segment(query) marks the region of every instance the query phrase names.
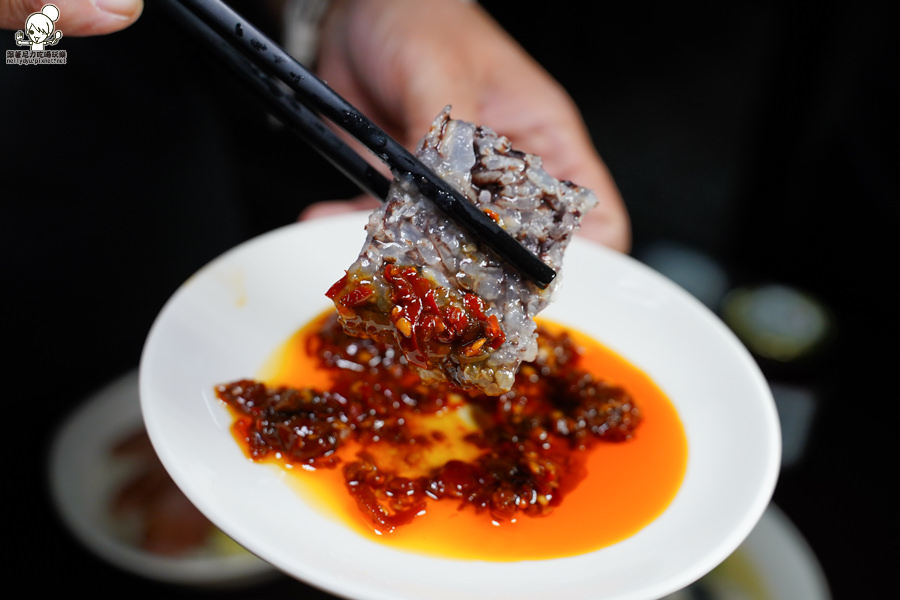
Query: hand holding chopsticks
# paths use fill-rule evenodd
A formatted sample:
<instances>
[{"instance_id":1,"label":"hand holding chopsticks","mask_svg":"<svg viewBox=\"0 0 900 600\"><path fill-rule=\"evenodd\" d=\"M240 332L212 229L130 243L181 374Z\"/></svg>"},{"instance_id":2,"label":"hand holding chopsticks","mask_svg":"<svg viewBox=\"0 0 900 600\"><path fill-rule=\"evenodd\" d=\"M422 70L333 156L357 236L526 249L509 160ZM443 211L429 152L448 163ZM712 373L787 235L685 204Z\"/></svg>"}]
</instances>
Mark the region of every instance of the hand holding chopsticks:
<instances>
[{"instance_id":1,"label":"hand holding chopsticks","mask_svg":"<svg viewBox=\"0 0 900 600\"><path fill-rule=\"evenodd\" d=\"M425 166L412 154L246 20L218 0L163 0L171 14L240 75L266 102L271 111L365 191L383 199L387 193L388 181L346 145L318 117L325 117L358 140L390 167L395 174L407 177L442 210L529 279L544 287L554 280L555 272L510 236L501 227ZM278 81L294 91L296 97L282 89Z\"/></svg>"}]
</instances>

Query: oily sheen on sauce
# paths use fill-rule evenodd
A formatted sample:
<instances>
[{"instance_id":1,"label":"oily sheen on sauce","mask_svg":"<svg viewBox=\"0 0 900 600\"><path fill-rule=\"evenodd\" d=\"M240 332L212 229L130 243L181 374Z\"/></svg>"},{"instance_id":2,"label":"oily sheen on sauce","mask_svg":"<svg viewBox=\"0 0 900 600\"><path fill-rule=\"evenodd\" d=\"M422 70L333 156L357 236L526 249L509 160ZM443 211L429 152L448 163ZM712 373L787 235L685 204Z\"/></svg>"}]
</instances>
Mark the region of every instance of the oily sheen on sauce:
<instances>
[{"instance_id":1,"label":"oily sheen on sauce","mask_svg":"<svg viewBox=\"0 0 900 600\"><path fill-rule=\"evenodd\" d=\"M640 410L641 420L633 436L625 441L595 443L579 457L586 474L573 489L567 490L561 503L543 516L519 515L515 519L499 521L450 499L427 502L425 511L410 522L390 532L380 531L364 516L348 490L341 468L305 468L277 457L263 460L275 468L288 470L292 487L308 502L317 507L324 517L338 520L367 538L403 550L446 558L492 561L537 560L577 555L603 548L632 536L660 515L674 498L683 479L687 462L687 442L680 419L669 399L647 375L607 347L576 331L566 330L581 351L580 366L599 379L627 390ZM324 317L319 317L289 338L281 347L276 349L257 378L270 386L328 389L332 376L308 350L310 337L315 335ZM463 413L448 409L423 421L422 426L440 430L442 443L431 460L443 460L457 453L472 453L463 438L472 426ZM558 325L539 319L541 326L556 333L565 329ZM247 449L241 434L236 430L235 438ZM358 450L351 445L337 456Z\"/></svg>"}]
</instances>

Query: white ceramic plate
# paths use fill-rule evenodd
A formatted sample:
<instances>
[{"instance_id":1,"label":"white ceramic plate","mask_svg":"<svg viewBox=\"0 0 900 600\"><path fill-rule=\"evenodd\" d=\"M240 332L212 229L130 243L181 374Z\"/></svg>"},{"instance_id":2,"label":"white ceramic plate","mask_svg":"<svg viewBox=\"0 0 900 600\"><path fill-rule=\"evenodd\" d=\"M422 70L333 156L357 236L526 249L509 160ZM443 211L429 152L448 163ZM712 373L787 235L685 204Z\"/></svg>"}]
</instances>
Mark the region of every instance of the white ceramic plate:
<instances>
[{"instance_id":1,"label":"white ceramic plate","mask_svg":"<svg viewBox=\"0 0 900 600\"><path fill-rule=\"evenodd\" d=\"M722 323L684 290L632 259L576 238L570 247L558 297L543 315L591 334L650 374L675 404L685 426L689 456L684 483L667 511L637 534L608 548L572 558L506 563L446 560L395 551L368 540L306 505L276 471L247 461L229 432L230 418L212 394L214 384L257 375L267 357L298 328L330 305L323 294L354 260L364 240L365 215L352 214L284 227L242 245L218 258L185 283L164 307L149 335L141 362L141 398L146 426L161 460L184 492L213 522L248 549L289 574L340 596L364 599L545 599L551 597L606 599L655 599L691 584L729 556L749 534L768 504L779 469L780 434L776 411L767 384L749 354Z\"/></svg>"},{"instance_id":2,"label":"white ceramic plate","mask_svg":"<svg viewBox=\"0 0 900 600\"><path fill-rule=\"evenodd\" d=\"M666 600L780 600L784 599L831 600L831 595L826 577L815 555L802 535L784 513L775 504L770 504L755 528L737 550L711 572L689 587L663 599Z\"/></svg>"},{"instance_id":3,"label":"white ceramic plate","mask_svg":"<svg viewBox=\"0 0 900 600\"><path fill-rule=\"evenodd\" d=\"M145 551L138 546L136 533L131 525L112 515L109 509L113 495L134 473L134 463L112 455L114 445L143 428L139 396L137 371L132 371L109 383L89 398L65 421L56 434L49 458L50 487L57 510L61 518L80 542L102 559L122 569L147 578L174 584L207 587L245 585L256 583L279 574L274 568L224 537L220 532L215 533L207 544L186 555L171 557Z\"/></svg>"}]
</instances>

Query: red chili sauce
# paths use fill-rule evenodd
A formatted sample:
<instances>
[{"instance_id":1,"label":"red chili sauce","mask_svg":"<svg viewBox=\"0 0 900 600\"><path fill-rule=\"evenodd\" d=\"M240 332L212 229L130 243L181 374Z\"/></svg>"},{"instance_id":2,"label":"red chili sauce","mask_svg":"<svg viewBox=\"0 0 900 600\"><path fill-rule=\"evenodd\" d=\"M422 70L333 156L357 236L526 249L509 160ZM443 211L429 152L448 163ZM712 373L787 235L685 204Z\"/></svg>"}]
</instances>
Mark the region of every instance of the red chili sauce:
<instances>
[{"instance_id":1,"label":"red chili sauce","mask_svg":"<svg viewBox=\"0 0 900 600\"><path fill-rule=\"evenodd\" d=\"M466 293L460 299L452 298L446 290L422 275L416 267L387 264L383 271L382 289L378 291L371 281L360 281L346 274L329 289L325 296L334 301L338 316L345 331L357 337L363 337L398 345L409 363L427 370L436 369L452 380L459 382L456 373L466 363L484 358L504 343L505 335L496 316L486 314L484 301L476 294ZM390 301L386 307L381 305L388 297Z\"/></svg>"},{"instance_id":2,"label":"red chili sauce","mask_svg":"<svg viewBox=\"0 0 900 600\"><path fill-rule=\"evenodd\" d=\"M391 345L346 335L331 311L300 330L277 353L263 377L216 386L216 394L233 410L235 436L251 459L295 467L299 487L316 498L316 504L366 535L396 547L439 556L498 561L551 558L588 552L615 543L637 532L660 514L672 500L684 476L687 450L683 428L671 403L646 375L592 339L548 322L539 321L539 357L521 366L513 390L499 396L485 396L444 384L425 385Z\"/></svg>"}]
</instances>

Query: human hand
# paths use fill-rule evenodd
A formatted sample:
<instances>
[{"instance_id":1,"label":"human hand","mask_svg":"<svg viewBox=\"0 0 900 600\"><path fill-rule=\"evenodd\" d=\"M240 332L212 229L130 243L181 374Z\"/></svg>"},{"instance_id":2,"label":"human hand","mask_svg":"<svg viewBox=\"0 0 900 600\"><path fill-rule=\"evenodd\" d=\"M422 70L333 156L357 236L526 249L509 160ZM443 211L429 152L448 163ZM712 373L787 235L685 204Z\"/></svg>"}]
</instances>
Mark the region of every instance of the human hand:
<instances>
[{"instance_id":1,"label":"human hand","mask_svg":"<svg viewBox=\"0 0 900 600\"><path fill-rule=\"evenodd\" d=\"M409 149L429 130L434 117L448 104L452 105L452 117L484 125L509 138L515 148L541 156L546 170L557 179L570 180L595 192L600 204L583 219L581 235L623 252L630 248L630 225L617 188L592 143L575 103L556 81L476 3L457 0L335 0L322 26L318 73L327 83ZM370 208L378 203L372 198L358 198L351 202L315 204L301 214L303 220L356 208Z\"/></svg>"},{"instance_id":2,"label":"human hand","mask_svg":"<svg viewBox=\"0 0 900 600\"><path fill-rule=\"evenodd\" d=\"M59 19L54 26L68 36L83 36L107 34L124 29L135 22L143 11L143 0L0 0L0 29L11 29L18 30L23 28L26 20L32 13L39 12L45 4L55 4L59 10Z\"/></svg>"}]
</instances>

